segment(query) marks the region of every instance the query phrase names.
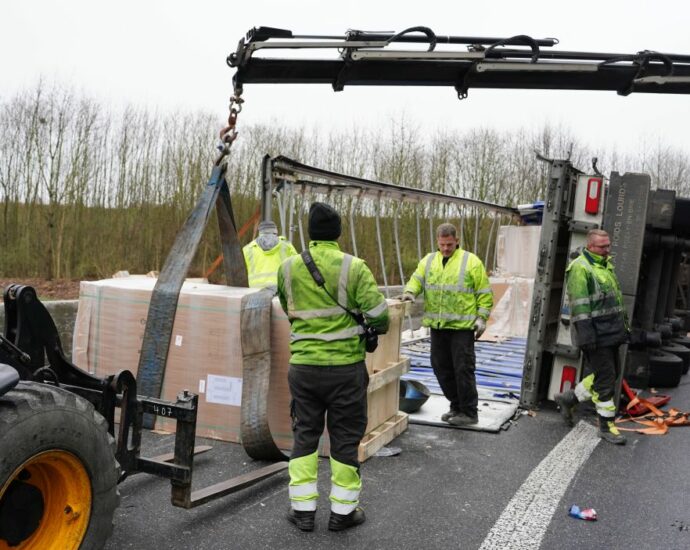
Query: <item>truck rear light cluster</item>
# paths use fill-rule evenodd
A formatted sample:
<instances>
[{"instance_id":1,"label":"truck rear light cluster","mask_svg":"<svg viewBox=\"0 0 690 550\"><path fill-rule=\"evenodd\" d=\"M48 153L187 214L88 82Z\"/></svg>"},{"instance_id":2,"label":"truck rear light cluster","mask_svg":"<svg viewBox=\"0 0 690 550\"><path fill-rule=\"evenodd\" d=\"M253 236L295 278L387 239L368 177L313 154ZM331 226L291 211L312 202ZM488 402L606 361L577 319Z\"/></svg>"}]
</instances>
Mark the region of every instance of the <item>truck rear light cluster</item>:
<instances>
[{"instance_id":1,"label":"truck rear light cluster","mask_svg":"<svg viewBox=\"0 0 690 550\"><path fill-rule=\"evenodd\" d=\"M574 388L576 384L576 377L577 371L575 367L570 365L564 365L562 371L560 387L560 393Z\"/></svg>"}]
</instances>

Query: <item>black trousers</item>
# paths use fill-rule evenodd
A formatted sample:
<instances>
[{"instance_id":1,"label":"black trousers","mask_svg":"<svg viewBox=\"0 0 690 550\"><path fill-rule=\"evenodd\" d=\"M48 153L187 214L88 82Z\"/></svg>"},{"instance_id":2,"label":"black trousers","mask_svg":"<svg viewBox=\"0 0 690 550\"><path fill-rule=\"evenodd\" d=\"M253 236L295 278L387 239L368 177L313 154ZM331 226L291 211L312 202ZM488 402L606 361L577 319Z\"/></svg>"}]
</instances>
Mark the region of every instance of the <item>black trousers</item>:
<instances>
[{"instance_id":1,"label":"black trousers","mask_svg":"<svg viewBox=\"0 0 690 550\"><path fill-rule=\"evenodd\" d=\"M293 424L294 445L291 457L295 458L312 454L317 450L319 440L326 424L330 438L330 453L333 458L342 463L359 468L358 447L365 433L367 422L367 390L369 378L364 361L344 366L316 366L291 364L288 373L288 382L292 398L291 413Z\"/></svg>"},{"instance_id":2,"label":"black trousers","mask_svg":"<svg viewBox=\"0 0 690 550\"><path fill-rule=\"evenodd\" d=\"M592 373L594 374L593 389L598 395L600 401L608 401L614 397L615 386L619 372L620 372L618 352L619 346L598 347L593 351L583 351L585 361L584 372L585 375Z\"/></svg>"},{"instance_id":3,"label":"black trousers","mask_svg":"<svg viewBox=\"0 0 690 550\"><path fill-rule=\"evenodd\" d=\"M434 372L444 394L450 403L450 408L473 417L477 417L478 397L476 386L475 367L474 330L431 329L431 364Z\"/></svg>"}]
</instances>

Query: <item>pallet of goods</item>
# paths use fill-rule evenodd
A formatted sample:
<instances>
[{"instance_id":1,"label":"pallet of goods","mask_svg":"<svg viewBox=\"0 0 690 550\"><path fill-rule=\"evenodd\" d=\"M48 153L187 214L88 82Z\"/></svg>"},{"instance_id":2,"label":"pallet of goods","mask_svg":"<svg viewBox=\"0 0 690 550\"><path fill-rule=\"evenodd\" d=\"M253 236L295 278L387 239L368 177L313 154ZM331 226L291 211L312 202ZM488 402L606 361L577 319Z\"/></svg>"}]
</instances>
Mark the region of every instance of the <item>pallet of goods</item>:
<instances>
[{"instance_id":1,"label":"pallet of goods","mask_svg":"<svg viewBox=\"0 0 690 550\"><path fill-rule=\"evenodd\" d=\"M181 290L161 393L161 399L174 401L178 393L186 389L199 394L197 436L235 442L240 442L240 415L243 367L259 352L270 354L271 364L268 419L273 438L281 449L290 450L292 442L287 375L289 364L289 323L276 298L266 305L266 327L242 326L248 318L257 319L256 315L244 315L246 308L257 306L249 297L256 290L215 285L189 280ZM136 373L151 293L156 281L154 277L130 276L82 283L73 341L73 358L76 365L98 376L113 374L125 369ZM407 428L407 414L399 412L399 377L409 369L409 360L400 358L400 339L404 310L403 304L390 300L391 326L389 334L379 336L379 346L374 354L368 354L366 362L370 377L368 396L369 423L360 450L360 461L368 458ZM243 350L240 336L242 331L270 331L270 339L264 338L266 350ZM174 421L158 418L156 425L157 430L174 431ZM321 454L328 453L327 437L322 437Z\"/></svg>"}]
</instances>

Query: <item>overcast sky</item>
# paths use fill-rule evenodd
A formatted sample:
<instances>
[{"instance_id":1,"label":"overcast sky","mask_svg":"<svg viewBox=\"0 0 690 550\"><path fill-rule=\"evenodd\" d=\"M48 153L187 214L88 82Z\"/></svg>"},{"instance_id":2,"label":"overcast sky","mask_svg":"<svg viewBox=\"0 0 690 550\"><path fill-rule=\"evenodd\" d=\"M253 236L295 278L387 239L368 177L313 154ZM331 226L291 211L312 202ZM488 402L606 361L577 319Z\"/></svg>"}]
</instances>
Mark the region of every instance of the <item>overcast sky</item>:
<instances>
[{"instance_id":1,"label":"overcast sky","mask_svg":"<svg viewBox=\"0 0 690 550\"><path fill-rule=\"evenodd\" d=\"M233 73L224 60L249 28L262 25L289 29L298 34L339 34L348 29L399 31L410 26L425 25L440 34L499 36L526 34L536 38L558 37L559 49L632 53L645 49L690 55L690 3L686 1L639 0L519 1L361 1L339 2L315 1L124 0L105 2L97 0L0 0L0 99L35 85L39 78L69 85L99 100L117 105L132 103L169 109L202 110L226 117ZM402 114L427 134L442 128L459 129L483 126L499 129L540 127L544 122L563 125L597 148L614 146L633 152L644 142L663 142L690 152L686 135L690 126L690 96L642 94L620 97L613 92L520 91L471 89L468 100L458 101L452 88L351 87L335 94L329 86L246 85L244 95L246 102L239 125L273 120L289 126L334 124L341 127L383 125Z\"/></svg>"}]
</instances>

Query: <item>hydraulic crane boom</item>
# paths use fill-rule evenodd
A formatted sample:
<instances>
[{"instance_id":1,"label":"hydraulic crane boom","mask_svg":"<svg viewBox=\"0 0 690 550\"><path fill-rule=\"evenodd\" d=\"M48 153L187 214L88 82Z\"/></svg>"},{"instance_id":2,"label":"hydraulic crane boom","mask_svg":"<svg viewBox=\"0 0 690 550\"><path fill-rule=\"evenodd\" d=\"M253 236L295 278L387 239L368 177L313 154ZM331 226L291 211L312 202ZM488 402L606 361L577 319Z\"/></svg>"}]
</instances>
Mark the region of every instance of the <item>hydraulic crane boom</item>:
<instances>
[{"instance_id":1,"label":"hydraulic crane boom","mask_svg":"<svg viewBox=\"0 0 690 550\"><path fill-rule=\"evenodd\" d=\"M471 88L613 91L624 97L632 93L690 94L690 56L646 50L630 54L557 50L558 40L551 38L535 39L526 35L508 37L440 36L427 27L415 26L397 33L350 30L342 35L295 35L289 30L261 27L250 30L227 60L228 65L236 69L229 125L236 118L244 84L330 84L336 92L347 86L448 86L454 88L460 100L466 98ZM690 249L685 222L660 222L651 215L663 209L671 218L676 210L683 221L687 201L668 190L650 191L649 176L637 174L612 175L611 202L607 210L597 194L596 218L584 205L593 200L591 181L602 183L599 172L594 176L582 174L566 160L548 160L551 164L532 306L521 396L523 406L534 407L545 396L567 389L564 383L574 384L580 359L579 350L570 346L569 323L563 285L569 254L582 244L588 229L601 226L612 235L612 254L619 253L616 260L634 329L642 331L640 339L624 351L626 376L636 376L643 386L653 370L663 371L673 361L678 367L678 357L664 355L670 346L677 294L676 290L681 261ZM646 249L653 238L666 243L663 252L655 244L656 258ZM642 304L636 307L638 281L645 288ZM663 203L664 193L674 195ZM621 230L623 218L629 225ZM647 264L641 266L644 251ZM662 266L666 279L661 280Z\"/></svg>"},{"instance_id":2,"label":"hydraulic crane boom","mask_svg":"<svg viewBox=\"0 0 690 550\"><path fill-rule=\"evenodd\" d=\"M342 36L294 35L291 31L266 27L251 29L227 59L228 65L237 69L234 79L235 93L241 93L244 83L261 83L332 84L334 91L341 91L346 85L453 86L461 99L467 97L469 88L501 88L587 90L609 90L625 96L631 93L661 93L690 94L690 56L645 50L632 54L566 51L550 49L559 42L554 38L534 39L525 35L503 38L438 36L428 27L413 27L398 33L351 31ZM269 53L278 50L301 50L323 55L334 49L338 55L327 57L272 57ZM465 51L446 48L456 44L465 45ZM427 44L427 49L417 48L417 44Z\"/></svg>"}]
</instances>

